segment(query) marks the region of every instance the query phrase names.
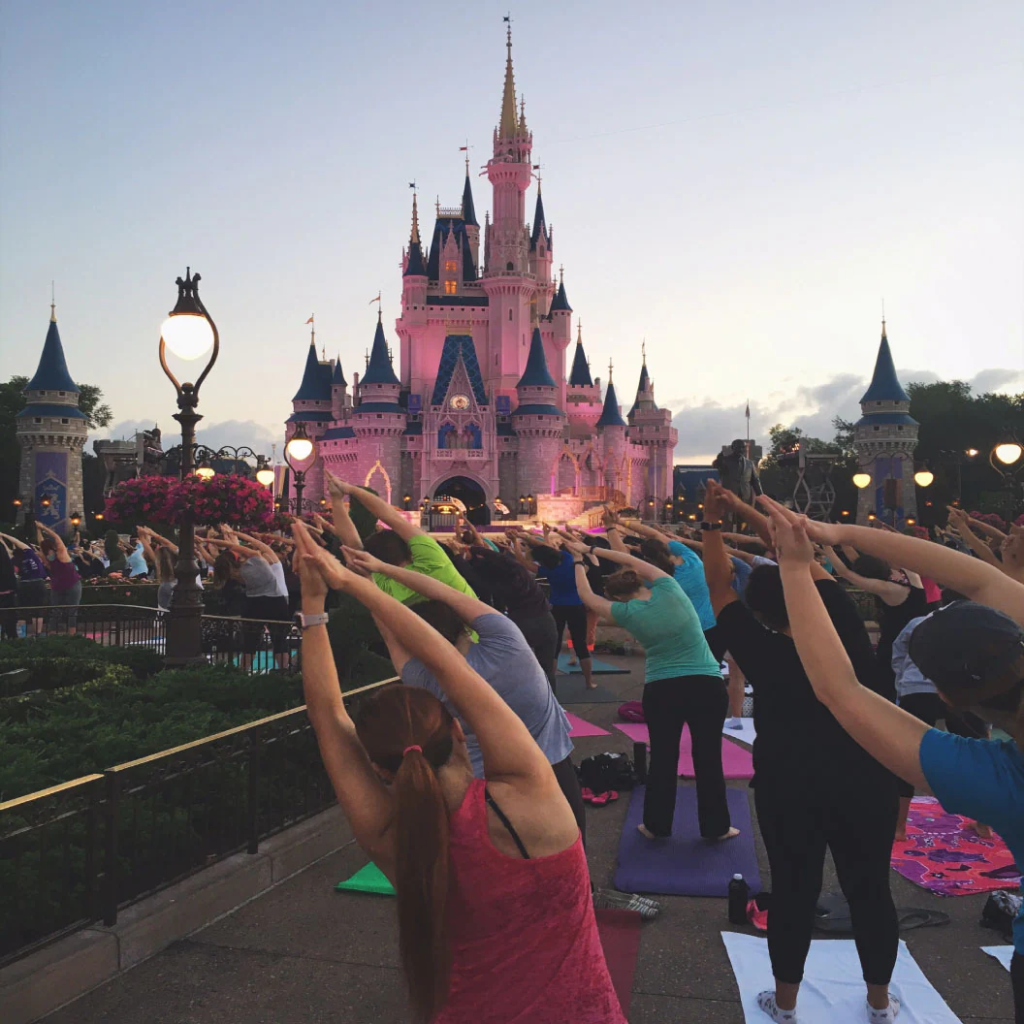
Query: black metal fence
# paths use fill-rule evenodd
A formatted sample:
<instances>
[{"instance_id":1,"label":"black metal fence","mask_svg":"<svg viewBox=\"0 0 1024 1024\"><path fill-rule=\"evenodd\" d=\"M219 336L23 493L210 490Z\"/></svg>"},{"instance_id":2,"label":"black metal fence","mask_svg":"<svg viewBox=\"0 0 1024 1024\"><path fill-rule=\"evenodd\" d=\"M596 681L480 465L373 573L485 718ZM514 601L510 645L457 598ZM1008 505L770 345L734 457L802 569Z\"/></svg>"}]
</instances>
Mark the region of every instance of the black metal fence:
<instances>
[{"instance_id":1,"label":"black metal fence","mask_svg":"<svg viewBox=\"0 0 1024 1024\"><path fill-rule=\"evenodd\" d=\"M115 925L120 909L237 852L257 853L261 841L332 806L335 798L319 757L315 736L303 706L199 740L0 804L0 964L13 961L52 941L96 921ZM385 679L345 695L348 700L395 680Z\"/></svg>"},{"instance_id":2,"label":"black metal fence","mask_svg":"<svg viewBox=\"0 0 1024 1024\"><path fill-rule=\"evenodd\" d=\"M64 636L74 632L103 646L146 647L161 655L165 654L165 622L167 613L158 609L135 605L78 605L76 606L31 606L0 610L0 635L7 637ZM301 633L292 621L260 620L214 615L202 615L203 653L210 664L233 665L251 673L274 671L297 672L301 645Z\"/></svg>"}]
</instances>

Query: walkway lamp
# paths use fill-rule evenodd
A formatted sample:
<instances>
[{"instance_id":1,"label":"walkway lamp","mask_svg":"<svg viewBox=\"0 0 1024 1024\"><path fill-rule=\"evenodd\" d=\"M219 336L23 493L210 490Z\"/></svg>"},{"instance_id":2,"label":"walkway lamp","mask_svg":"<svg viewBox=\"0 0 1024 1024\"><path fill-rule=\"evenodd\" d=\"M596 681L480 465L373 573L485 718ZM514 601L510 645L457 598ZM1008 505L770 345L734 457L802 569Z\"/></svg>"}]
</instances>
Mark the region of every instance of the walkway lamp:
<instances>
[{"instance_id":1,"label":"walkway lamp","mask_svg":"<svg viewBox=\"0 0 1024 1024\"><path fill-rule=\"evenodd\" d=\"M316 458L316 448L314 443L308 436L303 422L299 421L293 434L286 444L284 452L286 461L293 474L296 506L296 513L301 515L303 495L305 484L305 474L311 467ZM309 462L307 465L296 465Z\"/></svg>"}]
</instances>

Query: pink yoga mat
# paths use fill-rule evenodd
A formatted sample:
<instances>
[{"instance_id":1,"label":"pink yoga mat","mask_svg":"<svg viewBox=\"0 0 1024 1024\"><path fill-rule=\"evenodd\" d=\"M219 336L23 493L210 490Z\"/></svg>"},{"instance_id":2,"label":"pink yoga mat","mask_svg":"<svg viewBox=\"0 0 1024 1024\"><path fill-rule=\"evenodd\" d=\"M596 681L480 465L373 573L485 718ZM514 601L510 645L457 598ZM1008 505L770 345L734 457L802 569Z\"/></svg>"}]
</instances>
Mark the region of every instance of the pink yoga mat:
<instances>
[{"instance_id":1,"label":"pink yoga mat","mask_svg":"<svg viewBox=\"0 0 1024 1024\"><path fill-rule=\"evenodd\" d=\"M727 779L752 779L754 774L751 752L722 737L722 759L724 774ZM692 778L694 774L691 739L688 727L684 727L681 739L678 769L678 775ZM648 726L644 723L616 723L615 727L624 733L635 742L640 741L650 744Z\"/></svg>"},{"instance_id":2,"label":"pink yoga mat","mask_svg":"<svg viewBox=\"0 0 1024 1024\"><path fill-rule=\"evenodd\" d=\"M611 735L609 732L582 719L570 712L566 712L566 716L571 726L571 730L569 734L570 738L578 738L602 736L607 736Z\"/></svg>"}]
</instances>

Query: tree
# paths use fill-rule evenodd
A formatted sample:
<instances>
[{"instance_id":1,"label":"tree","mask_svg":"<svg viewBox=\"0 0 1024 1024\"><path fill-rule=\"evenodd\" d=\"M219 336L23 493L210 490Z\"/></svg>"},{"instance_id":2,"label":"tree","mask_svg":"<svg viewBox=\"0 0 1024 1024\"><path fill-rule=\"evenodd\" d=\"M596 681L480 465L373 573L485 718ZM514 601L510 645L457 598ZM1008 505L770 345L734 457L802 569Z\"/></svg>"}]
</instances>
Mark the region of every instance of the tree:
<instances>
[{"instance_id":1,"label":"tree","mask_svg":"<svg viewBox=\"0 0 1024 1024\"><path fill-rule=\"evenodd\" d=\"M86 415L89 429L94 430L108 426L113 417L109 404L101 403L103 395L102 390L97 386L85 384L80 384L79 409Z\"/></svg>"}]
</instances>

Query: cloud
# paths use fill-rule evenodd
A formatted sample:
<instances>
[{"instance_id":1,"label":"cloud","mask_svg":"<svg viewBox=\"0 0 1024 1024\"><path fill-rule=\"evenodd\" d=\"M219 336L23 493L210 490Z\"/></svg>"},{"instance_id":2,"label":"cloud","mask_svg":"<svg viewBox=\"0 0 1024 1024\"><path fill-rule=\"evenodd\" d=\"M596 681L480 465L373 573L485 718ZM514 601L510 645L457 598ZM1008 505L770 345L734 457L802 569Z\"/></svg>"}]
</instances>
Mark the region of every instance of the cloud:
<instances>
[{"instance_id":1,"label":"cloud","mask_svg":"<svg viewBox=\"0 0 1024 1024\"><path fill-rule=\"evenodd\" d=\"M271 455L273 443L280 443L284 433L283 425L277 433L265 425L252 420L229 420L207 425L201 422L197 432L197 442L216 449L225 446L238 447L249 446L258 454ZM154 423L150 420L123 420L109 429L107 436L116 439L132 439L138 431L152 429ZM181 442L178 424L172 421L169 426L165 425L162 439L164 448L168 449Z\"/></svg>"},{"instance_id":2,"label":"cloud","mask_svg":"<svg viewBox=\"0 0 1024 1024\"><path fill-rule=\"evenodd\" d=\"M751 402L751 438L767 446L769 429L777 423L800 428L807 435L829 440L835 436L833 421L837 416L855 422L861 415L859 400L868 386L868 378L843 372L818 384L797 386L790 392L773 392L766 402ZM674 403L673 424L680 434L675 453L676 461L707 461L735 438L745 435L745 401L729 405L709 400L698 404ZM1024 389L1024 371L1001 368L990 368L980 371L969 382L975 394L997 391L1014 393ZM897 376L904 385L914 382L933 383L940 379L932 370L897 370Z\"/></svg>"}]
</instances>

